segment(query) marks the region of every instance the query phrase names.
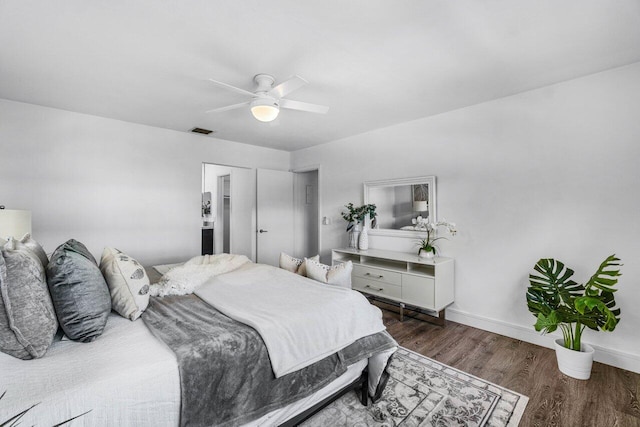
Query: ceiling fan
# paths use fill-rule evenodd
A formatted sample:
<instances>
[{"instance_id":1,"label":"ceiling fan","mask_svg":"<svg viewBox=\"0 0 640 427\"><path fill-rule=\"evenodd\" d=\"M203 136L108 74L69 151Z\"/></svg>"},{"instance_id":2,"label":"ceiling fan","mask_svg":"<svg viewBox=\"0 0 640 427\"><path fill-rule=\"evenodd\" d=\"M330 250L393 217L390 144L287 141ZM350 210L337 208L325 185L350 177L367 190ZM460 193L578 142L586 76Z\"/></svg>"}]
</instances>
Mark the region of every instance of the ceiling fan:
<instances>
[{"instance_id":1,"label":"ceiling fan","mask_svg":"<svg viewBox=\"0 0 640 427\"><path fill-rule=\"evenodd\" d=\"M283 97L309 83L299 76L295 75L274 87L275 80L273 76L266 74L257 74L253 79L257 87L254 93L228 84L211 79L208 80L223 88L252 97L248 101L206 111L208 113L217 112L221 112L244 107L246 105L250 105L251 112L256 119L262 122L269 122L275 120L281 107L282 108L324 114L326 114L330 107L287 99Z\"/></svg>"}]
</instances>

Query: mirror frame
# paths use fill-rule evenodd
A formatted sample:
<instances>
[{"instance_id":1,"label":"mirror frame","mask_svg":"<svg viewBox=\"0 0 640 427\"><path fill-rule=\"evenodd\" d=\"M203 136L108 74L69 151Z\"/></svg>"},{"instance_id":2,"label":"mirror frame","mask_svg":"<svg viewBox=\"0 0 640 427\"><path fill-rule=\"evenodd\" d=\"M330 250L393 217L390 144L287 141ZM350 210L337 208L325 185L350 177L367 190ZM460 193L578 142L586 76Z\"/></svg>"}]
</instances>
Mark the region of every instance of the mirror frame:
<instances>
[{"instance_id":1,"label":"mirror frame","mask_svg":"<svg viewBox=\"0 0 640 427\"><path fill-rule=\"evenodd\" d=\"M370 196L370 190L375 188L399 186L400 185L408 185L427 184L429 189L428 194L429 211L430 215L429 222L437 222L436 189L436 176L423 176L421 177L368 181L364 182L363 186L364 190L364 203L367 204L371 203ZM373 235L390 236L412 238L425 236L427 234L423 231L418 231L394 229L369 229L368 234Z\"/></svg>"}]
</instances>

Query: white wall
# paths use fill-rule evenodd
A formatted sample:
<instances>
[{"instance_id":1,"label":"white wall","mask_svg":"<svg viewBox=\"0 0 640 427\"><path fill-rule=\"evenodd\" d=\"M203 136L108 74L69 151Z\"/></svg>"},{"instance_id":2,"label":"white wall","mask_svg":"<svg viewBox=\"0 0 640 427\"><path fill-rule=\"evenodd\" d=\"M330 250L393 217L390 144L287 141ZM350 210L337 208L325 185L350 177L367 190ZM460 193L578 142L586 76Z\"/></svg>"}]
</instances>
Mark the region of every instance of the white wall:
<instances>
[{"instance_id":1,"label":"white wall","mask_svg":"<svg viewBox=\"0 0 640 427\"><path fill-rule=\"evenodd\" d=\"M575 279L584 283L606 256L616 253L625 263L616 298L622 313L622 321L613 333L585 333L585 341L598 345L597 359L640 372L640 285L640 199L638 189L640 179L640 62L632 65L439 115L363 134L292 153L292 167L313 163L322 165L323 214L333 218L332 225L322 227L323 259L328 262L330 248L347 246L344 220L339 216L342 208L347 202L362 203L362 181L436 174L439 218L457 222L459 234L441 246L445 254L456 258L456 302L447 312L448 318L549 346L552 338L538 336L533 329L534 318L527 310L525 301L528 273L540 257L557 257L576 270ZM373 237L370 246L414 251L413 240Z\"/></svg>"},{"instance_id":2,"label":"white wall","mask_svg":"<svg viewBox=\"0 0 640 427\"><path fill-rule=\"evenodd\" d=\"M130 254L146 265L181 260L200 254L202 162L241 166L288 170L290 156L288 152L263 148L207 137L5 100L0 100L0 203L10 208L32 210L34 236L49 253L69 238L74 238L86 244L95 257L99 257L104 246L114 246Z\"/></svg>"}]
</instances>

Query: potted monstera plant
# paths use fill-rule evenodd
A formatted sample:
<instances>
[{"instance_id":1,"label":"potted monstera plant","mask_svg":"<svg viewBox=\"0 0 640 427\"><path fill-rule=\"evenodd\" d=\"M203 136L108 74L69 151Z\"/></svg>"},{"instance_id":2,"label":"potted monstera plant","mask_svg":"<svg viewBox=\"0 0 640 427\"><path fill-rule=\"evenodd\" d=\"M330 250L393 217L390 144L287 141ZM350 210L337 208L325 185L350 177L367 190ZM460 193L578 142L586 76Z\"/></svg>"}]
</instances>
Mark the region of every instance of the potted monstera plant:
<instances>
[{"instance_id":1,"label":"potted monstera plant","mask_svg":"<svg viewBox=\"0 0 640 427\"><path fill-rule=\"evenodd\" d=\"M559 327L564 337L555 341L556 353L560 371L569 376L579 379L588 379L590 376L594 350L591 346L582 342L582 333L587 327L593 330L613 331L620 320L620 309L616 308L614 294L621 266L620 260L612 254L603 261L594 275L583 285L571 279L574 271L555 259L540 259L534 267L535 272L529 275L530 284L526 295L528 310L538 318L534 326L537 331L544 333L555 332Z\"/></svg>"}]
</instances>

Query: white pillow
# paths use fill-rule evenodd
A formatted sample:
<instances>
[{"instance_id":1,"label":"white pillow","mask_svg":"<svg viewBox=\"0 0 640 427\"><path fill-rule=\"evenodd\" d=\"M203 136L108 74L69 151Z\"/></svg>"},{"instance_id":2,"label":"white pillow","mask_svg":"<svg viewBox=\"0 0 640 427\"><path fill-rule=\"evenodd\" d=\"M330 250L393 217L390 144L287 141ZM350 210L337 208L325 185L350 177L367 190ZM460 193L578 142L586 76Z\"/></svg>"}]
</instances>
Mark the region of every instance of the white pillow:
<instances>
[{"instance_id":1,"label":"white pillow","mask_svg":"<svg viewBox=\"0 0 640 427\"><path fill-rule=\"evenodd\" d=\"M319 260L319 254L313 257L301 259L300 258L296 258L282 252L281 252L279 260L279 264L280 268L284 269L291 272L296 273L302 276L307 276L306 264L306 260L312 260L318 262Z\"/></svg>"},{"instance_id":2,"label":"white pillow","mask_svg":"<svg viewBox=\"0 0 640 427\"><path fill-rule=\"evenodd\" d=\"M134 259L115 248L105 248L102 255L100 265L100 269L108 285L112 302L112 308L122 316L133 321L140 317L140 316L147 307L149 302L149 291L150 281L143 267Z\"/></svg>"},{"instance_id":3,"label":"white pillow","mask_svg":"<svg viewBox=\"0 0 640 427\"><path fill-rule=\"evenodd\" d=\"M329 266L310 259L305 259L306 263L307 277L320 282L347 288L351 288L351 274L353 269L353 265L351 261L349 261L332 266Z\"/></svg>"}]
</instances>

